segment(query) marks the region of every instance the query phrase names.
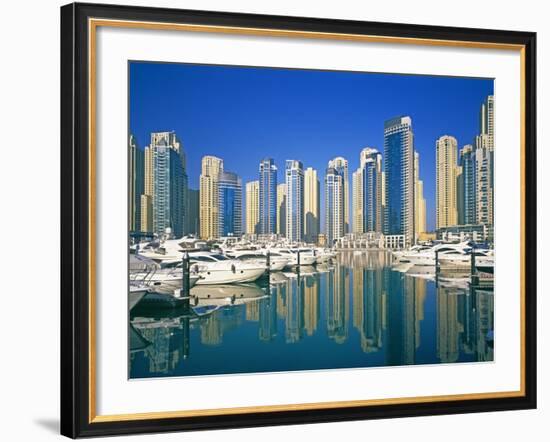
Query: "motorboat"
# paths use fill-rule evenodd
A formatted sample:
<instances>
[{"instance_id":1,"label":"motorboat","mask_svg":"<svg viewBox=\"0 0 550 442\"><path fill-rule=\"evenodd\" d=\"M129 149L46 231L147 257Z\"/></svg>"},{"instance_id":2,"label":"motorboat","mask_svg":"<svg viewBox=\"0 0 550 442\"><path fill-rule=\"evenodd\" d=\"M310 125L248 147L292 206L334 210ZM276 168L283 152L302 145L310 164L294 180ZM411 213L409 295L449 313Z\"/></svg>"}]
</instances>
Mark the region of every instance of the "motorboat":
<instances>
[{"instance_id":1,"label":"motorboat","mask_svg":"<svg viewBox=\"0 0 550 442\"><path fill-rule=\"evenodd\" d=\"M182 278L183 272L181 267L182 263L180 262L173 267L167 268L161 268L160 265L153 260L139 254L131 254L129 264L130 296L136 298L138 295L137 287L144 287L150 291L163 294L173 294L174 291L182 288ZM190 287L194 286L200 278L200 276L192 273L189 278ZM137 293L132 294L132 290ZM137 304L138 300L133 305Z\"/></svg>"},{"instance_id":2,"label":"motorboat","mask_svg":"<svg viewBox=\"0 0 550 442\"><path fill-rule=\"evenodd\" d=\"M149 279L149 284L152 290L158 293L165 293L172 294L174 291L182 288L182 284L183 272L180 264L178 267L158 269ZM193 273L189 274L189 288L193 287L200 279L200 275Z\"/></svg>"},{"instance_id":3,"label":"motorboat","mask_svg":"<svg viewBox=\"0 0 550 442\"><path fill-rule=\"evenodd\" d=\"M251 262L255 262L259 264L263 264L267 269L267 253L262 253L256 250L226 250L225 255L230 258L251 263ZM289 259L279 254L273 253L269 253L269 270L274 272L283 270L287 266Z\"/></svg>"},{"instance_id":4,"label":"motorboat","mask_svg":"<svg viewBox=\"0 0 550 442\"><path fill-rule=\"evenodd\" d=\"M181 238L177 239L167 239L160 242L152 242L141 244L139 248L136 249L136 253L142 256L150 259L158 263L181 261L185 252L196 250L192 247L196 244L189 242L188 238Z\"/></svg>"},{"instance_id":5,"label":"motorboat","mask_svg":"<svg viewBox=\"0 0 550 442\"><path fill-rule=\"evenodd\" d=\"M468 241L465 242L457 243L440 243L426 249L424 248L419 248L406 252L401 253L397 262L398 264L409 263L418 266L435 266L436 262L436 253L439 260L445 257L454 257L468 255L471 250L471 247Z\"/></svg>"},{"instance_id":6,"label":"motorboat","mask_svg":"<svg viewBox=\"0 0 550 442\"><path fill-rule=\"evenodd\" d=\"M271 255L272 256L282 256L288 259L287 267L294 267L298 265L302 266L313 265L317 262L317 258L313 252L313 249L291 248L270 248L272 249L267 249ZM299 258L299 264L297 263Z\"/></svg>"},{"instance_id":7,"label":"motorboat","mask_svg":"<svg viewBox=\"0 0 550 442\"><path fill-rule=\"evenodd\" d=\"M265 273L266 269L265 263L253 261L249 262L236 259L232 259L224 255L210 252L194 252L189 254L190 269L193 274L200 276L195 285L226 284L252 282L258 279Z\"/></svg>"},{"instance_id":8,"label":"motorboat","mask_svg":"<svg viewBox=\"0 0 550 442\"><path fill-rule=\"evenodd\" d=\"M395 258L398 262L402 256L414 254L427 251L433 248L433 244L417 244L407 249L401 250L393 250L391 253L394 258Z\"/></svg>"}]
</instances>

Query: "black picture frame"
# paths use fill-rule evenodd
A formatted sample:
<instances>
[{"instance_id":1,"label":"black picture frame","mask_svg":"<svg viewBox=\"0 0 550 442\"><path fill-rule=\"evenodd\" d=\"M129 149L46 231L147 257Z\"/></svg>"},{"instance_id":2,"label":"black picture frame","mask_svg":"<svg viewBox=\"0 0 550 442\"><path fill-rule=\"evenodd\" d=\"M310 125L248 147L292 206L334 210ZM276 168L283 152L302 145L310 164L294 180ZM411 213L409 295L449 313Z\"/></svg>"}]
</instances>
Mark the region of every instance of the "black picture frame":
<instances>
[{"instance_id":1,"label":"black picture frame","mask_svg":"<svg viewBox=\"0 0 550 442\"><path fill-rule=\"evenodd\" d=\"M61 389L61 433L71 438L123 434L230 428L447 414L536 408L536 246L537 242L536 225L536 33L523 32L323 19L158 8L72 3L61 8ZM524 52L524 250L523 262L524 312L524 395L520 396L329 408L313 410L293 410L210 416L150 418L136 420L94 421L90 418L90 300L89 286L90 278L89 203L90 199L89 172L90 161L88 149L89 131L89 79L88 75L89 37L88 18L108 19L299 31L453 41L521 45Z\"/></svg>"}]
</instances>

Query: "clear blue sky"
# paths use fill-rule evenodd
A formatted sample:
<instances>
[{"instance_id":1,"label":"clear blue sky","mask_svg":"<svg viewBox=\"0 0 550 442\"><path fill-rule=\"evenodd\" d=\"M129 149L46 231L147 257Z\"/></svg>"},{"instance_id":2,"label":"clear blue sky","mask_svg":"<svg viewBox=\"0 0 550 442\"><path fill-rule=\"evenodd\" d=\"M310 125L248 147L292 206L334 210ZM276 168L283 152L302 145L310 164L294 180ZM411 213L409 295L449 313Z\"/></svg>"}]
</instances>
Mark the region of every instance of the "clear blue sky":
<instances>
[{"instance_id":1,"label":"clear blue sky","mask_svg":"<svg viewBox=\"0 0 550 442\"><path fill-rule=\"evenodd\" d=\"M427 226L429 231L435 226L435 140L445 134L456 136L460 148L465 144L470 144L478 131L479 108L486 96L493 93L493 79L325 71L141 62L129 62L129 131L135 135L140 149L150 142L150 132L174 130L182 141L188 162L189 187L197 189L202 155L214 155L224 159L224 168L240 175L245 182L257 179L259 161L264 157L273 157L279 169L279 182L283 181L285 159L297 159L318 170L322 187L327 161L336 156L342 156L349 161L350 176L358 167L360 150L366 146L377 147L383 154L383 128L385 120L401 115L409 115L412 119L415 147L420 154L420 172L427 204Z\"/></svg>"}]
</instances>

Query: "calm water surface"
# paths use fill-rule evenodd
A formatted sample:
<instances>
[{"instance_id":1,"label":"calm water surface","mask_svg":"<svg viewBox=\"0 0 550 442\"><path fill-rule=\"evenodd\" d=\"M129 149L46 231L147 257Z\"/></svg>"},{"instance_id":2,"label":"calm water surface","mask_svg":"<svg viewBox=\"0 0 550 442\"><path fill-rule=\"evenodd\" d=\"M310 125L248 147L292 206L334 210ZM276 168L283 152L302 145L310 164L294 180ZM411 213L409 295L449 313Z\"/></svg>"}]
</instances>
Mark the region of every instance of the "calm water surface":
<instances>
[{"instance_id":1,"label":"calm water surface","mask_svg":"<svg viewBox=\"0 0 550 442\"><path fill-rule=\"evenodd\" d=\"M464 362L493 360L493 291L471 290L466 283L448 282L436 283L430 275L412 276L389 268L389 258L386 252L363 253L341 253L334 265L303 268L301 273L279 272L254 284L226 286L202 286L194 288L192 293L200 296L198 315L188 309L148 310L138 307L132 312L130 332L130 377L134 378L361 367ZM236 298L232 306L229 300L233 294ZM201 316L207 310L215 310Z\"/></svg>"}]
</instances>

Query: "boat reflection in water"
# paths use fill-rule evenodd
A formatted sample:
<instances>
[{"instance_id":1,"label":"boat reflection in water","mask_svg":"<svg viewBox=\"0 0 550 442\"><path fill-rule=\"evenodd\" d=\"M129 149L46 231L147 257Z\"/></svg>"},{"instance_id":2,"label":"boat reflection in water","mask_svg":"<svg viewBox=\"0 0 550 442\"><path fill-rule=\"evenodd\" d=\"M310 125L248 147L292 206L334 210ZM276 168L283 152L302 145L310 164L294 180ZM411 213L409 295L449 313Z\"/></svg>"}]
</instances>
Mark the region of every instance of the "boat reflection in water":
<instances>
[{"instance_id":1,"label":"boat reflection in water","mask_svg":"<svg viewBox=\"0 0 550 442\"><path fill-rule=\"evenodd\" d=\"M426 272L394 271L390 265L391 257L387 252L340 253L333 265L303 267L301 272L276 272L254 284L215 286L195 286L191 293L194 297L189 306L167 311L132 311L131 323L148 345L130 355L130 378L341 368L493 361L493 292L491 288L475 289L463 277L438 279Z\"/></svg>"}]
</instances>

